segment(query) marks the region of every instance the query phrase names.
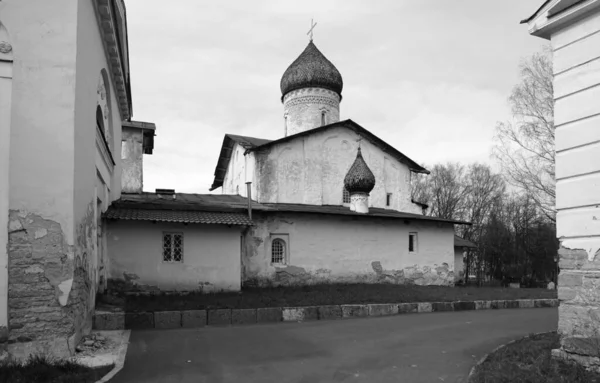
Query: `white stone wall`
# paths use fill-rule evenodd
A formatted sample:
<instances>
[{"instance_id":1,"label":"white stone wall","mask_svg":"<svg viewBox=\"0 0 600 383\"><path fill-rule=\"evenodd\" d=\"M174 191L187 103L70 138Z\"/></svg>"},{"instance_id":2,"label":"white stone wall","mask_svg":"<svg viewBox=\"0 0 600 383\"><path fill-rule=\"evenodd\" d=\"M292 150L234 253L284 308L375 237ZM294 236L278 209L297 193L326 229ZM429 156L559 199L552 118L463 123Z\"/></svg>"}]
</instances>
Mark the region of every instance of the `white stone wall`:
<instances>
[{"instance_id":1,"label":"white stone wall","mask_svg":"<svg viewBox=\"0 0 600 383\"><path fill-rule=\"evenodd\" d=\"M270 146L269 150L264 152L254 152L256 157L256 174L255 181L259 202L278 203L298 203L318 205L341 205L343 194L343 180L356 157L359 136L352 130L342 127L301 137L291 141ZM418 214L422 213L421 208L410 201L410 171L408 167L363 138L361 142L362 155L376 178L376 186L370 194L369 207L388 208ZM392 193L391 206L386 206L386 193Z\"/></svg>"},{"instance_id":2,"label":"white stone wall","mask_svg":"<svg viewBox=\"0 0 600 383\"><path fill-rule=\"evenodd\" d=\"M255 212L255 224L247 233L243 264L245 280L251 283L297 283L302 284L320 282L369 282L414 283L420 285L453 285L454 281L454 232L453 225L421 221L411 221L407 224L403 220L318 214L282 213L275 215ZM273 238L284 238L287 246L287 255L285 265L271 264L271 242ZM417 251L410 254L408 246L409 233L417 233Z\"/></svg>"},{"instance_id":3,"label":"white stone wall","mask_svg":"<svg viewBox=\"0 0 600 383\"><path fill-rule=\"evenodd\" d=\"M123 193L141 193L143 190L143 132L139 129L124 127L122 131L122 136L121 151L116 155L120 156L122 167L122 173L121 181Z\"/></svg>"},{"instance_id":4,"label":"white stone wall","mask_svg":"<svg viewBox=\"0 0 600 383\"><path fill-rule=\"evenodd\" d=\"M340 98L338 94L332 91L321 88L304 88L298 90L292 91L286 94L283 100L284 106L284 136L288 136L325 125L340 121Z\"/></svg>"}]
</instances>

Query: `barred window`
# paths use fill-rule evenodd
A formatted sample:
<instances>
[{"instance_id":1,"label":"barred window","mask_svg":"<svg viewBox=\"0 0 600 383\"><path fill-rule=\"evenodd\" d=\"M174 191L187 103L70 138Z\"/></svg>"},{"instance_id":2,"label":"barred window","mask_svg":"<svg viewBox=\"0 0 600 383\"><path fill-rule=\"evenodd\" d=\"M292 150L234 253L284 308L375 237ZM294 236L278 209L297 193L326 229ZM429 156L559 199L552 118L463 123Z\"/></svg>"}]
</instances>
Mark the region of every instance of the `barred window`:
<instances>
[{"instance_id":1,"label":"barred window","mask_svg":"<svg viewBox=\"0 0 600 383\"><path fill-rule=\"evenodd\" d=\"M343 191L343 203L351 203L351 200L350 195L347 189L344 186Z\"/></svg>"},{"instance_id":2,"label":"barred window","mask_svg":"<svg viewBox=\"0 0 600 383\"><path fill-rule=\"evenodd\" d=\"M183 262L183 233L163 233L163 262Z\"/></svg>"},{"instance_id":3,"label":"barred window","mask_svg":"<svg viewBox=\"0 0 600 383\"><path fill-rule=\"evenodd\" d=\"M277 238L272 241L271 248L272 257L271 262L273 263L277 263L279 264L284 263L285 259L285 252L286 248L285 243L282 239Z\"/></svg>"}]
</instances>

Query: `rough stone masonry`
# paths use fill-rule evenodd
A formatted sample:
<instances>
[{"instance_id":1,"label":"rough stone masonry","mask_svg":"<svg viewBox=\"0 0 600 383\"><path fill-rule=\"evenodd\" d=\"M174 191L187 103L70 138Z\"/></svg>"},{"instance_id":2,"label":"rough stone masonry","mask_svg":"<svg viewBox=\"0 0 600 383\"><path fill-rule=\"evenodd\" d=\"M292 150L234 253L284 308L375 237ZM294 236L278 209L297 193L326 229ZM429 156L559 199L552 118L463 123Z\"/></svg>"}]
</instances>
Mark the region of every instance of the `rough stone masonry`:
<instances>
[{"instance_id":1,"label":"rough stone masonry","mask_svg":"<svg viewBox=\"0 0 600 383\"><path fill-rule=\"evenodd\" d=\"M561 246L559 253L560 259L559 263L560 273L558 282L559 314L559 323L558 330L561 336L561 349L552 351L555 356L568 357L577 360L587 366L600 368L600 256L589 261L587 250L569 249Z\"/></svg>"},{"instance_id":2,"label":"rough stone masonry","mask_svg":"<svg viewBox=\"0 0 600 383\"><path fill-rule=\"evenodd\" d=\"M75 256L74 246L68 245L61 227L58 223L27 212L11 210L9 220L9 290L8 295L9 315L8 352L15 357L25 357L33 352L41 352L61 356L72 355L81 332L82 323L86 321L85 317L89 303L90 281L79 257Z\"/></svg>"}]
</instances>

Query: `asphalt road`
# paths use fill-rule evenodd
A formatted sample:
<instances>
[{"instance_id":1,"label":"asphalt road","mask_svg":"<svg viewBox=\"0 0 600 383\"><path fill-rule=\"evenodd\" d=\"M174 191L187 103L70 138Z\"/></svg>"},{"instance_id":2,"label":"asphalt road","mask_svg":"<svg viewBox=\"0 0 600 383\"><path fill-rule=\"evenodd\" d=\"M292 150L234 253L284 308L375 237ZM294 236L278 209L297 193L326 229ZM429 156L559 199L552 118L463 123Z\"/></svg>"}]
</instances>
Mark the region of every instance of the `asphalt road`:
<instances>
[{"instance_id":1,"label":"asphalt road","mask_svg":"<svg viewBox=\"0 0 600 383\"><path fill-rule=\"evenodd\" d=\"M259 324L240 327L133 331L124 367L110 382L117 383L193 383L220 383L237 382L276 383L359 382L379 383L383 382L408 383L463 382L476 361L499 345L531 333L557 330L557 308L512 309L402 315L387 317L293 323Z\"/></svg>"}]
</instances>

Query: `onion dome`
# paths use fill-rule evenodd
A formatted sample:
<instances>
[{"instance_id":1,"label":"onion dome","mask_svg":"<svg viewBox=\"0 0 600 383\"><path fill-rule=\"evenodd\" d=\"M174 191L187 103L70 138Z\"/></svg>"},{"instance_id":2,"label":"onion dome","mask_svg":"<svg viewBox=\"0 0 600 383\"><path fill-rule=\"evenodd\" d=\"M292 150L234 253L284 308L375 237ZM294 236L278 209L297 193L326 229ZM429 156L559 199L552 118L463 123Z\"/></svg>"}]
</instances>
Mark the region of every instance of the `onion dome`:
<instances>
[{"instance_id":1,"label":"onion dome","mask_svg":"<svg viewBox=\"0 0 600 383\"><path fill-rule=\"evenodd\" d=\"M359 146L356 158L345 177L344 181L344 185L350 194L358 192L369 193L373 190L376 182L374 175L367 165L362 156L360 147Z\"/></svg>"},{"instance_id":2,"label":"onion dome","mask_svg":"<svg viewBox=\"0 0 600 383\"><path fill-rule=\"evenodd\" d=\"M318 87L327 89L336 92L341 97L341 93L343 86L342 76L335 66L321 53L311 40L306 48L300 55L287 69L284 73L281 79L280 86L282 94L282 98L291 91L303 88L312 87Z\"/></svg>"}]
</instances>

